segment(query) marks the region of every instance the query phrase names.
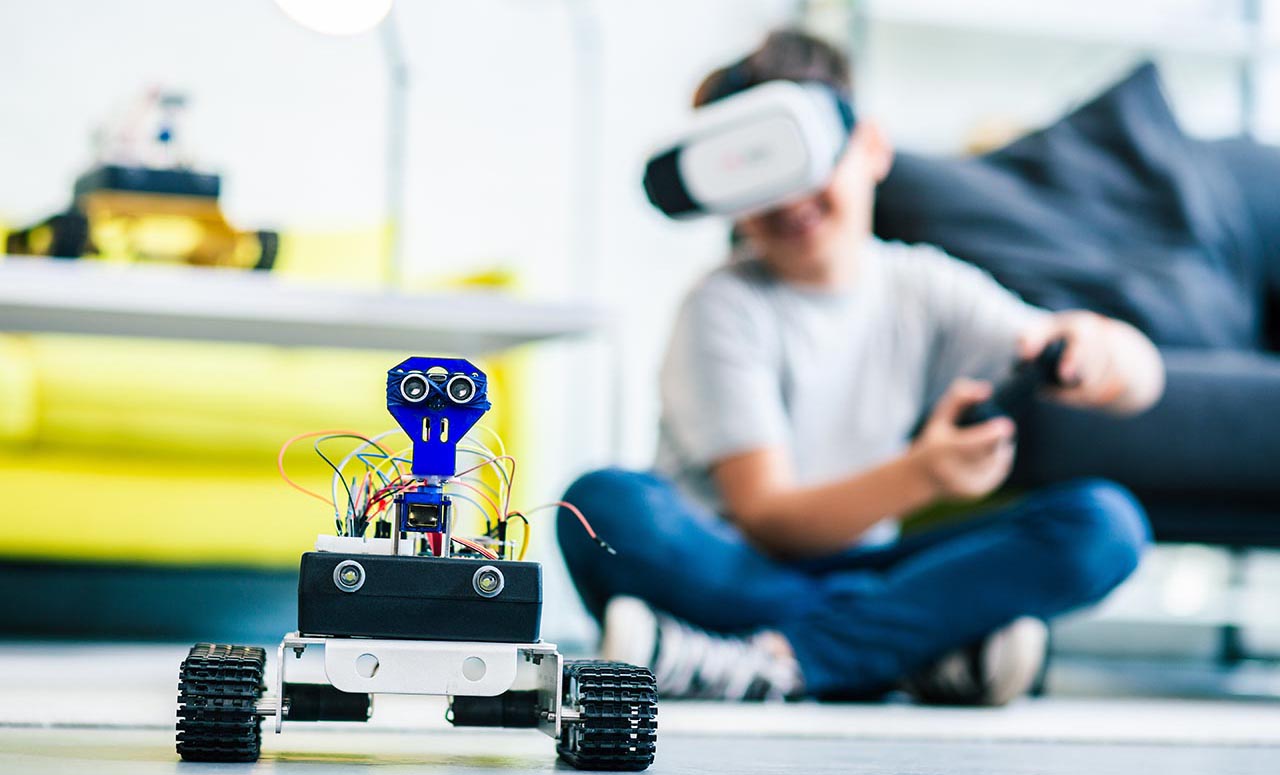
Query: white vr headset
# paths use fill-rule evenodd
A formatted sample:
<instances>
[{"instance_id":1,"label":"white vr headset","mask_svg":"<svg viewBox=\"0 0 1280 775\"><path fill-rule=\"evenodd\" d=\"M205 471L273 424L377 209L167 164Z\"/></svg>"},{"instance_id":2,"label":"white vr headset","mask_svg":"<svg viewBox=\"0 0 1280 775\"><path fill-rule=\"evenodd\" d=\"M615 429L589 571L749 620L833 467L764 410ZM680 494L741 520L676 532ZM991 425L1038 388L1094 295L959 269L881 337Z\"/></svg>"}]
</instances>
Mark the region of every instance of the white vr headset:
<instances>
[{"instance_id":1,"label":"white vr headset","mask_svg":"<svg viewBox=\"0 0 1280 775\"><path fill-rule=\"evenodd\" d=\"M822 83L777 80L757 85L699 108L687 130L652 155L646 166L643 185L651 203L670 218L684 219L709 214L740 217L767 210L821 189L829 180L855 122L850 104L834 88Z\"/></svg>"}]
</instances>

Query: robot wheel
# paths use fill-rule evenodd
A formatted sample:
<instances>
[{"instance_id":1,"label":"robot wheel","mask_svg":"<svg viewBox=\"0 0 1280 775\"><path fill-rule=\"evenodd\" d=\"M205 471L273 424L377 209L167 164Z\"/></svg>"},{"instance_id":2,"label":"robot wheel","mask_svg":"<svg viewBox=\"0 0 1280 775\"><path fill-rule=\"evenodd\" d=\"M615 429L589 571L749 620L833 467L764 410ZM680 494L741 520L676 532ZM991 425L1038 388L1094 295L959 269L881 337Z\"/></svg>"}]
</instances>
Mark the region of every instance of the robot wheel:
<instances>
[{"instance_id":1,"label":"robot wheel","mask_svg":"<svg viewBox=\"0 0 1280 775\"><path fill-rule=\"evenodd\" d=\"M585 660L565 662L562 687L564 708L578 714L575 720L565 724L557 748L559 756L575 769L625 771L639 771L647 768L653 762L656 745L657 690L653 674L646 669L619 662Z\"/></svg>"},{"instance_id":2,"label":"robot wheel","mask_svg":"<svg viewBox=\"0 0 1280 775\"><path fill-rule=\"evenodd\" d=\"M265 652L263 648L205 643L194 645L181 665L178 687L177 753L186 761L253 762L259 758L261 745L261 719L255 708L264 691Z\"/></svg>"}]
</instances>

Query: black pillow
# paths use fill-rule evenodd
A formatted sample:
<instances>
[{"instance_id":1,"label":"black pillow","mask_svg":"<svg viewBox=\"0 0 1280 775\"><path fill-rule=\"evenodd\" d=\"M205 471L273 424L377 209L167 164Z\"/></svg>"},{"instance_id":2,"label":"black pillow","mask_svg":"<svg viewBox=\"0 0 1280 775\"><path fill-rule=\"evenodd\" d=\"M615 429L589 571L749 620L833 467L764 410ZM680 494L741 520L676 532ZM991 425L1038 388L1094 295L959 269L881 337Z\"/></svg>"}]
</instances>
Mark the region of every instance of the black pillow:
<instances>
[{"instance_id":1,"label":"black pillow","mask_svg":"<svg viewBox=\"0 0 1280 775\"><path fill-rule=\"evenodd\" d=\"M901 153L878 192L875 231L881 238L930 243L983 268L1030 302L1053 309L1086 307L1134 323L1160 344L1256 349L1262 338L1262 292L1258 260L1242 193L1217 154L1183 134L1164 99L1155 67L1146 63L1095 99L1052 125L981 157L944 159Z\"/></svg>"}]
</instances>

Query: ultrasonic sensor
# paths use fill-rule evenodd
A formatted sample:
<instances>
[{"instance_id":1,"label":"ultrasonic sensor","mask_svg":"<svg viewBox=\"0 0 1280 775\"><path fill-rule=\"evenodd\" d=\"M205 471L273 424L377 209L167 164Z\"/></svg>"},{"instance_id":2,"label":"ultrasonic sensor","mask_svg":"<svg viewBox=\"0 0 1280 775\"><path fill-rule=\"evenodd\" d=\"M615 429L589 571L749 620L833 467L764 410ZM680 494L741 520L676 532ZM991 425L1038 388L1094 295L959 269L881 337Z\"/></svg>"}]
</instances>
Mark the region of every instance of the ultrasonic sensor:
<instances>
[{"instance_id":1,"label":"ultrasonic sensor","mask_svg":"<svg viewBox=\"0 0 1280 775\"><path fill-rule=\"evenodd\" d=\"M415 403L423 401L427 396L430 390L428 381L426 376L420 372L410 372L403 377L400 384L400 393L407 401Z\"/></svg>"},{"instance_id":2,"label":"ultrasonic sensor","mask_svg":"<svg viewBox=\"0 0 1280 775\"><path fill-rule=\"evenodd\" d=\"M477 390L475 382L468 376L464 374L456 374L449 379L446 387L446 391L449 397L454 403L463 404L468 403L475 397Z\"/></svg>"}]
</instances>

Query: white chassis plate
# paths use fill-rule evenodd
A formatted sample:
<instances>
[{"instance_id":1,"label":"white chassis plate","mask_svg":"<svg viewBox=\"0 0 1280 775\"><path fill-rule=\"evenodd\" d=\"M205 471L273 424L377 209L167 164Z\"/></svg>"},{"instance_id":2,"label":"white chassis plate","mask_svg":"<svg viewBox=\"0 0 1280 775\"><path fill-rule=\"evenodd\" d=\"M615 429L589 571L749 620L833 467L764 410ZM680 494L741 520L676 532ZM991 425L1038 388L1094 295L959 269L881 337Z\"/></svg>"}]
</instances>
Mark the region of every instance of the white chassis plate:
<instances>
[{"instance_id":1,"label":"white chassis plate","mask_svg":"<svg viewBox=\"0 0 1280 775\"><path fill-rule=\"evenodd\" d=\"M559 737L562 719L561 692L562 659L553 643L506 644L502 643L400 640L304 636L295 632L286 635L279 646L276 682L275 728L279 734L286 714L284 689L289 651L299 659L307 648L322 648L327 682L341 691L355 693L493 697L512 690L537 690L543 721L538 728L553 738Z\"/></svg>"}]
</instances>

